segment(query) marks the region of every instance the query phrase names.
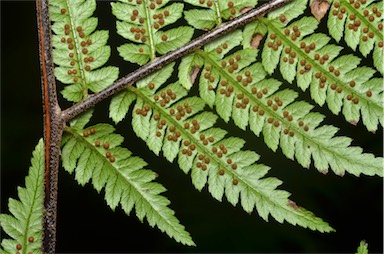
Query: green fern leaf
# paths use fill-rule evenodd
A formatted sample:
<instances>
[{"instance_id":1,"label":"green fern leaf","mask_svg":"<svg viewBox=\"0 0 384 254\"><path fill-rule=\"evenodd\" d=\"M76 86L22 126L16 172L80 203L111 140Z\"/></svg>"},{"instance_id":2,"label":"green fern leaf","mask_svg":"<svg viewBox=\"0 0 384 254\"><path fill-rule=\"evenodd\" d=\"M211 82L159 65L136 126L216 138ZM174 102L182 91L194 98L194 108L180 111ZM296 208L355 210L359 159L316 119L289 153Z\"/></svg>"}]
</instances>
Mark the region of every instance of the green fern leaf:
<instances>
[{"instance_id":1,"label":"green fern leaf","mask_svg":"<svg viewBox=\"0 0 384 254\"><path fill-rule=\"evenodd\" d=\"M288 22L296 18L302 14L307 7L307 4L308 0L294 0L289 3L270 12L267 15L269 19L275 19L284 16L284 22Z\"/></svg>"},{"instance_id":2,"label":"green fern leaf","mask_svg":"<svg viewBox=\"0 0 384 254\"><path fill-rule=\"evenodd\" d=\"M159 30L175 22L181 17L184 6L182 3L175 3L167 5L169 0L159 3L147 0L130 2L124 1L116 3L111 3L112 7L112 13L121 21L117 21L116 25L118 34L131 42L118 47L119 54L124 60L142 65L155 58L157 53L164 54L177 48L185 44L192 38L193 32L193 28L180 26L177 28L169 29L165 31Z\"/></svg>"},{"instance_id":3,"label":"green fern leaf","mask_svg":"<svg viewBox=\"0 0 384 254\"><path fill-rule=\"evenodd\" d=\"M189 10L184 12L185 18L189 24L195 28L205 30L209 30L220 24L225 20L229 20L240 15L244 10L250 7L254 7L258 1L256 0L239 0L235 1L227 0L209 1L189 0L184 1L198 7L202 7L205 9L195 9ZM199 17L198 19L195 17Z\"/></svg>"},{"instance_id":4,"label":"green fern leaf","mask_svg":"<svg viewBox=\"0 0 384 254\"><path fill-rule=\"evenodd\" d=\"M183 65L183 60L179 67L196 66L201 70L199 85L200 96L211 106L215 104L218 115L227 122L232 118L237 126L244 130L248 127L258 136L262 133L267 146L274 151L280 146L284 154L291 159L295 158L304 167L309 168L312 156L315 168L324 173L331 169L338 175L344 175L346 171L353 174L382 175L382 158L376 158L371 154L363 154L360 148L350 147L351 139L342 137L334 137L337 130L330 126L318 127L324 116L309 111L314 107L306 102L294 102L297 96L296 92L289 90L278 91L281 83L273 79L267 79L267 74L260 63L254 63L257 55L257 50L251 48L239 50L232 54L225 56L222 51L223 44L227 51L236 46L235 41L240 44L241 36L236 32L214 42L214 46L209 44L202 50L196 51L194 59L199 59L199 65L193 62ZM356 63L359 59L353 56L341 56L331 63L339 70L347 73L351 79L358 80L371 89L380 89L377 84L373 84L376 80L366 81L375 73L369 68L356 68ZM371 112L366 106L362 112L367 114L363 118L368 128L377 123L379 117L378 112ZM341 108L342 102L338 93L331 93L326 97L330 108ZM359 117L360 108L344 106L343 112L348 120ZM311 33L315 27L311 22L312 18L308 18L304 23L302 18L303 33ZM312 35L311 37L321 44L326 44L329 40L323 35ZM268 59L272 62L273 56L269 55ZM272 49L270 52L279 52ZM337 161L344 161L338 164Z\"/></svg>"},{"instance_id":5,"label":"green fern leaf","mask_svg":"<svg viewBox=\"0 0 384 254\"><path fill-rule=\"evenodd\" d=\"M82 115L80 120L75 123L70 127L66 127L62 145L62 153L63 165L66 170L71 173L75 171L75 177L79 184L84 185L91 180L93 185L99 193L105 187L105 197L107 204L114 210L119 203L123 209L128 215L134 207L137 216L141 222L146 218L150 226L157 226L161 231L166 233L177 241L187 245L195 245L189 234L179 222L174 213L168 206L170 204L169 200L159 194L167 190L163 186L152 181L156 178L156 174L150 170L144 168L147 164L141 158L132 156L131 152L120 146L123 141L123 137L114 133L114 128L107 124L99 124L84 129L80 129L88 116Z\"/></svg>"},{"instance_id":6,"label":"green fern leaf","mask_svg":"<svg viewBox=\"0 0 384 254\"><path fill-rule=\"evenodd\" d=\"M370 0L363 3L359 3L342 0L340 1L333 1L333 3L328 16L328 27L331 35L338 43L343 36L348 46L355 50L356 50L358 46L360 52L366 57L371 52L374 47L376 51L380 51L383 55L383 35L382 31L383 27L382 2ZM373 61L375 66L383 75L383 67L382 62Z\"/></svg>"},{"instance_id":7,"label":"green fern leaf","mask_svg":"<svg viewBox=\"0 0 384 254\"><path fill-rule=\"evenodd\" d=\"M96 8L96 4L95 0L54 0L50 2L50 14L53 22L52 29L55 34L52 39L53 43L53 58L54 62L57 66L55 69L55 75L58 80L66 85L61 93L67 100L77 102L87 97L89 90L93 92L98 92L110 85L117 79L119 71L117 67L105 67L101 68L109 59L111 52L110 47L106 45L109 36L107 31L95 31L98 21L96 17L91 17Z\"/></svg>"},{"instance_id":8,"label":"green fern leaf","mask_svg":"<svg viewBox=\"0 0 384 254\"><path fill-rule=\"evenodd\" d=\"M18 194L20 201L10 198L8 203L9 209L12 215L4 214L0 214L0 225L2 230L9 235L13 239L3 239L1 245L6 253L15 253L16 251L22 253L40 253L42 248L42 221L43 203L44 161L44 148L43 141L41 138L32 155L31 164L28 175L25 180L25 188L18 187Z\"/></svg>"},{"instance_id":9,"label":"green fern leaf","mask_svg":"<svg viewBox=\"0 0 384 254\"><path fill-rule=\"evenodd\" d=\"M361 241L356 253L357 254L368 254L368 245L365 241Z\"/></svg>"},{"instance_id":10,"label":"green fern leaf","mask_svg":"<svg viewBox=\"0 0 384 254\"><path fill-rule=\"evenodd\" d=\"M373 82L367 82L376 74L374 70L365 66L358 67L362 59L352 55L338 56L342 48L328 43L330 38L323 34L313 33L319 23L312 17L304 17L287 25L287 19L281 15L261 19L247 26L243 31L251 34L264 32L263 36L267 37L264 44L262 54L262 62L265 69L271 75L279 64L281 76L291 84L296 77L297 85L304 90L310 87L310 93L314 101L321 105L326 102L330 110L335 114L342 112L348 122L355 124L359 121L361 116L368 130L373 132L377 130L384 111L382 94L384 89L375 86ZM252 46L249 40L249 36L243 35L249 41L243 42L244 48L251 48ZM377 61L381 60L378 52Z\"/></svg>"},{"instance_id":11,"label":"green fern leaf","mask_svg":"<svg viewBox=\"0 0 384 254\"><path fill-rule=\"evenodd\" d=\"M216 115L210 112L201 112L205 105L202 99L195 97L182 98L188 93L179 83L173 83L163 88L159 88L166 80L151 86L147 84L154 79L149 79L136 87L129 87L130 92L135 94L137 99L133 110L132 125L136 134L143 139L151 150L158 155L162 151L167 160L172 161L176 159L181 169L186 173L191 172L192 182L197 189L202 190L208 183L208 189L214 198L221 201L224 195L233 206L240 202L246 212L251 213L255 207L262 218L268 220L269 214L280 222L287 221L292 224L296 224L316 230L328 232L332 230L325 222L303 209L297 209L292 207L288 198L289 193L276 189L282 182L274 178L260 179L269 171L267 166L254 164L260 157L254 152L241 150L244 145L245 141L241 139L232 137L226 138L226 131L213 127L217 119ZM163 76L163 70L156 76Z\"/></svg>"}]
</instances>

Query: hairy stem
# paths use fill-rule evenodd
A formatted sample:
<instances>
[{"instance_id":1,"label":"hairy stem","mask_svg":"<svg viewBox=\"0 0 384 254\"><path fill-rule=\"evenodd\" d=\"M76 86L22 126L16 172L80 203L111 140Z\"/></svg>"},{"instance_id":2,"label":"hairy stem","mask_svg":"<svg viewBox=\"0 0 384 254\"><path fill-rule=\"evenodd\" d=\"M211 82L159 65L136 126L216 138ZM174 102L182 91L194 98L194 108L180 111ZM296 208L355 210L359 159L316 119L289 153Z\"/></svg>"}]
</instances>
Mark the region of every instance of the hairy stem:
<instances>
[{"instance_id":1,"label":"hairy stem","mask_svg":"<svg viewBox=\"0 0 384 254\"><path fill-rule=\"evenodd\" d=\"M55 78L53 71L53 64L51 50L52 49L50 20L49 19L48 0L37 0L36 4L37 10L37 16L41 71L42 87L42 94L44 121L44 138L45 166L44 189L43 233L43 253L55 253L56 231L57 198L58 184L58 167L60 155L60 145L64 122L61 117L61 110L58 104L57 100Z\"/></svg>"},{"instance_id":2,"label":"hairy stem","mask_svg":"<svg viewBox=\"0 0 384 254\"><path fill-rule=\"evenodd\" d=\"M109 97L127 87L132 85L136 82L168 64L186 55L212 41L220 36L225 34L254 20L269 11L289 2L291 0L273 0L258 8L250 11L238 17L231 21L222 24L215 29L195 39L183 46L169 53L158 58L133 72L118 80L113 84L100 92L95 94L63 111L62 118L66 121L70 120L94 106L99 102Z\"/></svg>"}]
</instances>

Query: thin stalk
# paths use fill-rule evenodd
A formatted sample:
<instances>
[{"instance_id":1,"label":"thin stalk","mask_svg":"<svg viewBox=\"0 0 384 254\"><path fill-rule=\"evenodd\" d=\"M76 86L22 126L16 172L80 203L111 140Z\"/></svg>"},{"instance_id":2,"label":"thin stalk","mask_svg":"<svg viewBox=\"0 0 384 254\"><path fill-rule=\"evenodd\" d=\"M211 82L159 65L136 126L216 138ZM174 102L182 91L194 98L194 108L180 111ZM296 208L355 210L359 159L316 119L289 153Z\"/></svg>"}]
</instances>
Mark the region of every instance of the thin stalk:
<instances>
[{"instance_id":1,"label":"thin stalk","mask_svg":"<svg viewBox=\"0 0 384 254\"><path fill-rule=\"evenodd\" d=\"M99 102L109 97L127 87L132 85L139 80L160 69L166 65L200 48L206 44L221 36L256 19L261 15L289 2L291 0L273 0L257 8L252 10L228 22L223 23L216 28L195 39L183 46L167 54L160 57L122 78L118 80L113 84L100 92L95 94L63 111L62 118L66 121L70 120L94 106Z\"/></svg>"},{"instance_id":2,"label":"thin stalk","mask_svg":"<svg viewBox=\"0 0 384 254\"><path fill-rule=\"evenodd\" d=\"M53 64L51 51L52 47L51 38L51 31L48 6L48 0L37 0L36 4L37 10L37 17L41 71L42 87L42 94L44 121L44 138L45 166L44 189L43 228L43 246L42 253L55 253L56 233L57 198L58 188L58 167L60 155L60 145L64 122L61 117L61 110L58 104L56 90L55 77L53 71Z\"/></svg>"}]
</instances>

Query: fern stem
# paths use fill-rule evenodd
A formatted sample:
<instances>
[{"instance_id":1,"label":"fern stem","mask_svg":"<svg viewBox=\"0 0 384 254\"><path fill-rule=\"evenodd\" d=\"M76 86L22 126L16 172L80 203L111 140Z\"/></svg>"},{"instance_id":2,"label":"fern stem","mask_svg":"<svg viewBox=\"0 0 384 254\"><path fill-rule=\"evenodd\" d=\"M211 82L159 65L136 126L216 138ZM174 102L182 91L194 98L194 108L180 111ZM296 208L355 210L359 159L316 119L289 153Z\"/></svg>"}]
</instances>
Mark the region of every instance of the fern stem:
<instances>
[{"instance_id":1,"label":"fern stem","mask_svg":"<svg viewBox=\"0 0 384 254\"><path fill-rule=\"evenodd\" d=\"M49 5L48 0L36 0L38 32L40 53L40 57L42 84L42 94L44 117L44 140L45 162L44 198L43 225L43 253L55 253L56 231L57 198L58 178L58 167L60 155L60 145L64 122L61 116L61 110L58 104L56 90L55 77L53 72L52 49L50 20L49 17Z\"/></svg>"},{"instance_id":2,"label":"fern stem","mask_svg":"<svg viewBox=\"0 0 384 254\"><path fill-rule=\"evenodd\" d=\"M237 28L242 26L254 20L260 16L280 6L290 2L290 0L273 0L230 21L225 23L209 32L193 40L184 46L177 49L167 54L162 56L122 78L118 80L113 84L100 92L95 94L63 111L62 118L66 121L68 121L90 108L94 106L99 102L107 98L120 91L126 87L131 86L136 82L168 64L196 50L220 36L230 32Z\"/></svg>"}]
</instances>

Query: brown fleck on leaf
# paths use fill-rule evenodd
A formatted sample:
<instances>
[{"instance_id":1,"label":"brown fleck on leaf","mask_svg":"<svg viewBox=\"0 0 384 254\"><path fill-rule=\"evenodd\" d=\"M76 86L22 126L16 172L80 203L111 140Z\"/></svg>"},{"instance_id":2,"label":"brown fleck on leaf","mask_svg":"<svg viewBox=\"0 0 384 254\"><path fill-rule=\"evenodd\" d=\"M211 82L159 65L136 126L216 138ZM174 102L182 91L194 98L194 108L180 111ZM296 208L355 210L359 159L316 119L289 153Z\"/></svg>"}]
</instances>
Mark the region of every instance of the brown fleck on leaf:
<instances>
[{"instance_id":1,"label":"brown fleck on leaf","mask_svg":"<svg viewBox=\"0 0 384 254\"><path fill-rule=\"evenodd\" d=\"M253 9L253 7L249 6L248 7L244 7L244 8L240 10L240 13L243 14Z\"/></svg>"},{"instance_id":2,"label":"brown fleck on leaf","mask_svg":"<svg viewBox=\"0 0 384 254\"><path fill-rule=\"evenodd\" d=\"M193 85L200 71L200 67L196 66L193 66L195 67L191 70L190 75L190 80Z\"/></svg>"},{"instance_id":3,"label":"brown fleck on leaf","mask_svg":"<svg viewBox=\"0 0 384 254\"><path fill-rule=\"evenodd\" d=\"M296 210L300 208L299 207L294 201L290 200L288 200L288 206L292 207L295 211Z\"/></svg>"},{"instance_id":4,"label":"brown fleck on leaf","mask_svg":"<svg viewBox=\"0 0 384 254\"><path fill-rule=\"evenodd\" d=\"M310 5L312 15L319 21L323 18L328 11L330 7L330 5L327 0L313 0Z\"/></svg>"},{"instance_id":5,"label":"brown fleck on leaf","mask_svg":"<svg viewBox=\"0 0 384 254\"><path fill-rule=\"evenodd\" d=\"M262 41L263 35L259 33L255 33L257 34L254 34L251 40L250 44L252 48L258 48L258 47L260 44L261 39Z\"/></svg>"},{"instance_id":6,"label":"brown fleck on leaf","mask_svg":"<svg viewBox=\"0 0 384 254\"><path fill-rule=\"evenodd\" d=\"M321 169L323 170L319 170L319 172L325 175L328 173L328 169Z\"/></svg>"}]
</instances>

